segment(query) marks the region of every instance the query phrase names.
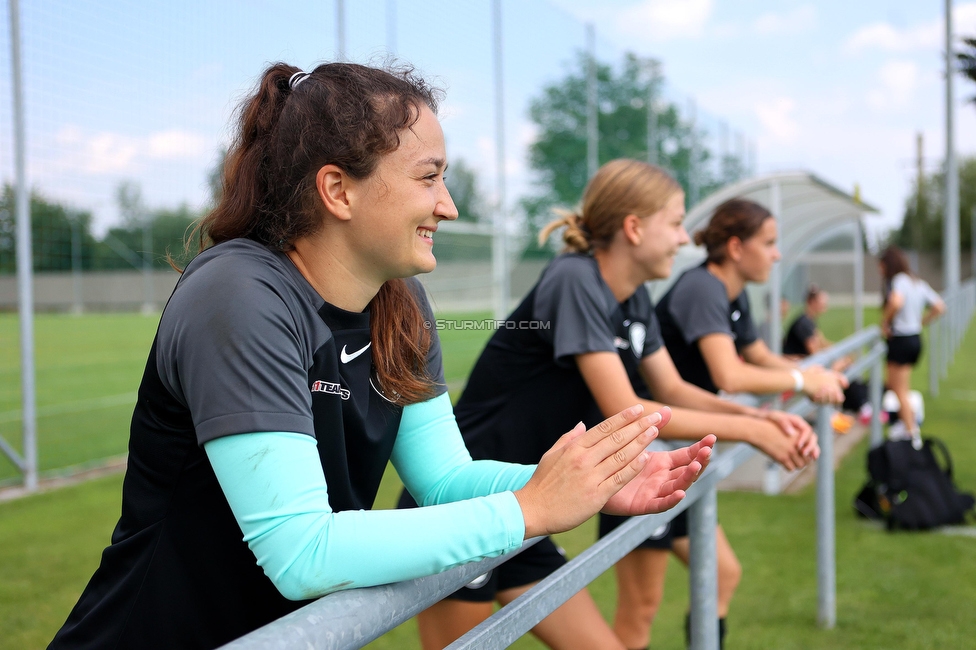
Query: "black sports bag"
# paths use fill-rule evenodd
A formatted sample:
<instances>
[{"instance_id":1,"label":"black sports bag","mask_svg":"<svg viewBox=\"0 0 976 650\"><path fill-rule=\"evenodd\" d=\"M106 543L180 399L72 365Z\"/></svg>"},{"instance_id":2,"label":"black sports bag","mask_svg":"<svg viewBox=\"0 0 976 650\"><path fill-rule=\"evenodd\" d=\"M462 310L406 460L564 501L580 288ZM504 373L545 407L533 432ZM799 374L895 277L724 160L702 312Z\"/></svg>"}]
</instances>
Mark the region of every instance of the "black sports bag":
<instances>
[{"instance_id":1,"label":"black sports bag","mask_svg":"<svg viewBox=\"0 0 976 650\"><path fill-rule=\"evenodd\" d=\"M925 437L921 449L915 449L910 440L887 441L868 453L868 468L870 479L854 500L854 508L861 516L886 520L889 529L923 530L945 525L963 523L967 512L971 511L976 503L972 494L961 492L954 486L952 462L945 444L937 438Z\"/></svg>"}]
</instances>

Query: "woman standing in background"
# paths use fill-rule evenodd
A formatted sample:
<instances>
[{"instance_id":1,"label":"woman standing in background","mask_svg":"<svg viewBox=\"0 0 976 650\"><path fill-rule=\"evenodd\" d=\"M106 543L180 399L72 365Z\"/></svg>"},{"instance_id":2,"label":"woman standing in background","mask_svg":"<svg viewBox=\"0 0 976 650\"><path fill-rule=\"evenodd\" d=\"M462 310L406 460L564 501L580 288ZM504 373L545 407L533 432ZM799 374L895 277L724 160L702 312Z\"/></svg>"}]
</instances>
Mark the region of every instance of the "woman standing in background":
<instances>
[{"instance_id":1,"label":"woman standing in background","mask_svg":"<svg viewBox=\"0 0 976 650\"><path fill-rule=\"evenodd\" d=\"M879 260L879 267L885 287L881 326L888 343L887 364L887 387L897 395L899 403L899 422L889 426L889 438L896 439L911 437L916 445L921 445L920 431L909 397L912 370L919 358L922 348L921 333L923 328L945 312L945 304L939 295L923 280L917 277L911 270L904 252L892 245L883 252Z\"/></svg>"}]
</instances>

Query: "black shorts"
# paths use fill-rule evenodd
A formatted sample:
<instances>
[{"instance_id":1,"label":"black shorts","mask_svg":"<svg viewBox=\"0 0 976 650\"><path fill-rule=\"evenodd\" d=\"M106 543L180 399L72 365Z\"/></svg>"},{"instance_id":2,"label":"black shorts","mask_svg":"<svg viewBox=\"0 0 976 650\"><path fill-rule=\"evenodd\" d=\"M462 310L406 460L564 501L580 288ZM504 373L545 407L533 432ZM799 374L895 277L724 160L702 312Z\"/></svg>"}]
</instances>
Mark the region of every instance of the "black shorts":
<instances>
[{"instance_id":1,"label":"black shorts","mask_svg":"<svg viewBox=\"0 0 976 650\"><path fill-rule=\"evenodd\" d=\"M889 363L914 366L920 357L922 346L920 335L899 336L893 336L889 338L887 342L888 346L887 359Z\"/></svg>"},{"instance_id":2,"label":"black shorts","mask_svg":"<svg viewBox=\"0 0 976 650\"><path fill-rule=\"evenodd\" d=\"M485 574L479 576L446 598L457 600L477 602L493 602L498 592L535 583L547 577L567 563L564 553L550 538L546 537ZM418 507L416 503L407 491L403 489L397 507L400 509Z\"/></svg>"},{"instance_id":3,"label":"black shorts","mask_svg":"<svg viewBox=\"0 0 976 650\"><path fill-rule=\"evenodd\" d=\"M653 531L652 535L640 543L636 548L670 550L674 539L688 536L687 510L680 513L670 522ZM601 513L599 517L599 537L602 538L627 521L630 517L609 515Z\"/></svg>"}]
</instances>

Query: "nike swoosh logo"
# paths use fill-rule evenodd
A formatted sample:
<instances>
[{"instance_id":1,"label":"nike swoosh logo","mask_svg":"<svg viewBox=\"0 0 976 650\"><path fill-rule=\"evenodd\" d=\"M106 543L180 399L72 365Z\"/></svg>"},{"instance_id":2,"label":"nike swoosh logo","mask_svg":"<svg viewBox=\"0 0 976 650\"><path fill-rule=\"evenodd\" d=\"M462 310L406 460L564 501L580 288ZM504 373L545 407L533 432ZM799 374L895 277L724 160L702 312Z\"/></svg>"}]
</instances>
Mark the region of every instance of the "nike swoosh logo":
<instances>
[{"instance_id":1,"label":"nike swoosh logo","mask_svg":"<svg viewBox=\"0 0 976 650\"><path fill-rule=\"evenodd\" d=\"M353 360L359 356L363 353L371 346L371 342L366 344L363 348L351 353L346 353L346 346L344 345L340 353L340 359L343 364L345 364Z\"/></svg>"}]
</instances>

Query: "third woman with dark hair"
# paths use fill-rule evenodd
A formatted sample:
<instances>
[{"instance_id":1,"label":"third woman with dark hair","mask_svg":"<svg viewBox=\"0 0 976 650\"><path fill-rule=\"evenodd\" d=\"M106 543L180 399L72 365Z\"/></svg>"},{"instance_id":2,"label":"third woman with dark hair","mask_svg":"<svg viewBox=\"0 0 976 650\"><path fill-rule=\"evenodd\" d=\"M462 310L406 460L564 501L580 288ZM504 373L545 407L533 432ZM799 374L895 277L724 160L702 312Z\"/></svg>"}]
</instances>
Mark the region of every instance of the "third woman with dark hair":
<instances>
[{"instance_id":1,"label":"third woman with dark hair","mask_svg":"<svg viewBox=\"0 0 976 650\"><path fill-rule=\"evenodd\" d=\"M773 265L781 256L777 248L777 226L772 214L757 203L736 198L719 206L706 227L695 234L695 243L705 247L708 256L701 265L685 271L659 302L657 309L665 342L680 372L686 380L711 392L728 392L776 393L792 390L805 393L817 401L840 403L846 380L838 373L814 365L801 371L795 363L773 353L758 336L745 287L749 283L761 283L767 280Z\"/></svg>"},{"instance_id":2,"label":"third woman with dark hair","mask_svg":"<svg viewBox=\"0 0 976 650\"><path fill-rule=\"evenodd\" d=\"M801 391L818 401L841 402L847 382L843 375L815 366L800 370L793 362L773 353L758 336L745 289L747 282L766 282L773 264L780 256L776 244L777 234L776 221L771 213L756 203L743 200L731 200L718 207L707 226L695 234L695 242L705 247L708 256L702 264L684 272L662 298L656 308L664 342L681 376L687 381L711 393L779 393L790 390ZM721 568L722 562L738 566L738 562L727 541L724 546L730 558L723 556L720 536L719 617L725 619L736 586L723 579Z\"/></svg>"}]
</instances>

